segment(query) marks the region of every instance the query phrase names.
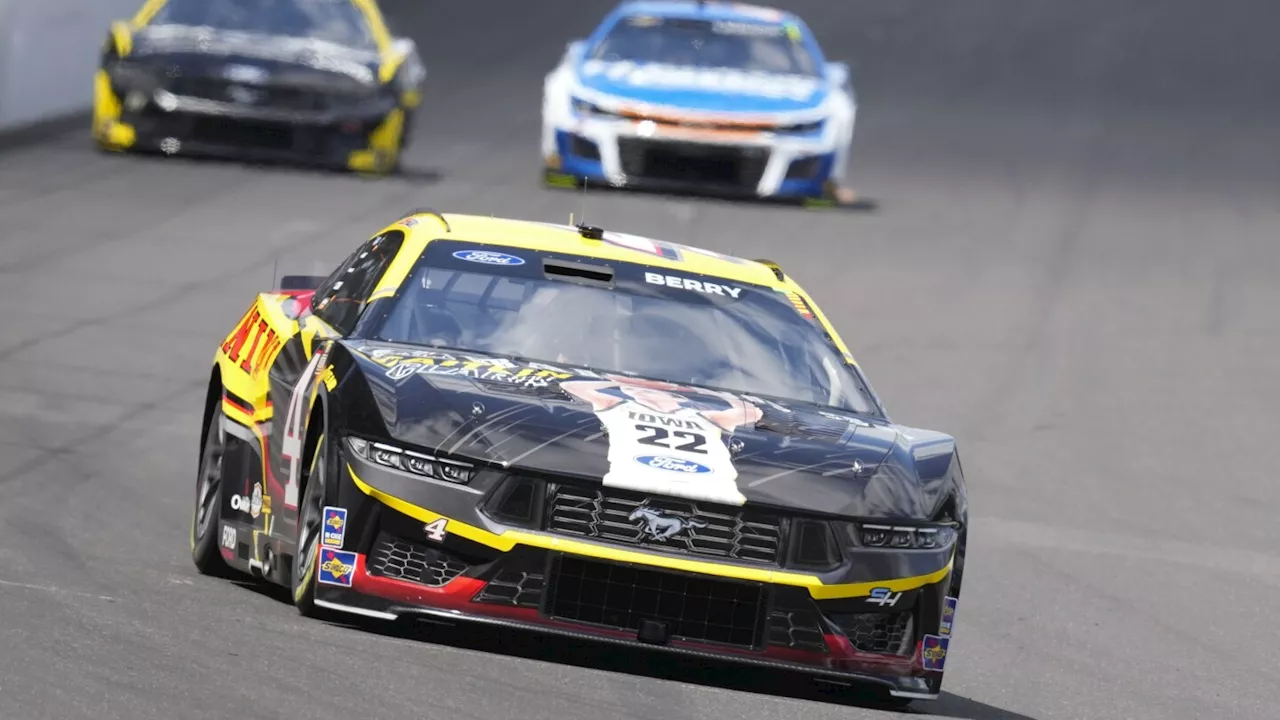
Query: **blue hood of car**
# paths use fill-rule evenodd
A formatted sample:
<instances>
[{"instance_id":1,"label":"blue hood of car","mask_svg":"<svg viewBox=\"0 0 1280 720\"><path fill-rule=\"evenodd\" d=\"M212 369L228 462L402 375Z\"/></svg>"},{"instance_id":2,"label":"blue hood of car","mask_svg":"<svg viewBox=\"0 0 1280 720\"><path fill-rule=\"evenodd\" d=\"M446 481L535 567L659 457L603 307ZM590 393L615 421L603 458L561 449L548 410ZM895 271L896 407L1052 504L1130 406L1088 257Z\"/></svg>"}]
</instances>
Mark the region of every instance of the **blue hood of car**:
<instances>
[{"instance_id":1,"label":"blue hood of car","mask_svg":"<svg viewBox=\"0 0 1280 720\"><path fill-rule=\"evenodd\" d=\"M589 90L639 104L668 106L697 111L745 113L783 113L817 109L825 101L829 91L823 78L806 76L750 72L726 68L704 68L624 61L585 60L578 63L576 67L580 84Z\"/></svg>"}]
</instances>

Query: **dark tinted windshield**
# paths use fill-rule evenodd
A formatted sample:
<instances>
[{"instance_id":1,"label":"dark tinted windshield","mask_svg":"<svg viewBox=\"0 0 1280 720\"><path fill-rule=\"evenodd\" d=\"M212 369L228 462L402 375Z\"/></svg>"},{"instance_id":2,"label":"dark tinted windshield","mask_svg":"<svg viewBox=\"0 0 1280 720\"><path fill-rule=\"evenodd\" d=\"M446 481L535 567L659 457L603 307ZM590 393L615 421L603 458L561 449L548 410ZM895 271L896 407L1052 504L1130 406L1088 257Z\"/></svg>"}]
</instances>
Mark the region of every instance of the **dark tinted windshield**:
<instances>
[{"instance_id":1,"label":"dark tinted windshield","mask_svg":"<svg viewBox=\"0 0 1280 720\"><path fill-rule=\"evenodd\" d=\"M502 266L459 260L452 256L429 258L409 278L396 303L375 335L375 339L497 354L562 365L635 374L649 378L826 405L863 413L877 414L854 375L847 368L839 351L824 338L823 332L799 311L788 295L761 287L730 283L696 275L617 263L614 288L581 284L545 275L538 254L521 252L522 264Z\"/></svg>"},{"instance_id":2,"label":"dark tinted windshield","mask_svg":"<svg viewBox=\"0 0 1280 720\"><path fill-rule=\"evenodd\" d=\"M363 15L349 0L170 0L156 16L152 23L210 27L221 30L245 31L302 38L313 38L361 48L374 48L376 43Z\"/></svg>"},{"instance_id":3,"label":"dark tinted windshield","mask_svg":"<svg viewBox=\"0 0 1280 720\"><path fill-rule=\"evenodd\" d=\"M661 63L680 66L737 69L746 71L816 76L818 72L816 62L803 43L799 29L791 25L687 19L673 19L634 16L621 19L591 51L590 58L605 61L628 61L640 63Z\"/></svg>"}]
</instances>

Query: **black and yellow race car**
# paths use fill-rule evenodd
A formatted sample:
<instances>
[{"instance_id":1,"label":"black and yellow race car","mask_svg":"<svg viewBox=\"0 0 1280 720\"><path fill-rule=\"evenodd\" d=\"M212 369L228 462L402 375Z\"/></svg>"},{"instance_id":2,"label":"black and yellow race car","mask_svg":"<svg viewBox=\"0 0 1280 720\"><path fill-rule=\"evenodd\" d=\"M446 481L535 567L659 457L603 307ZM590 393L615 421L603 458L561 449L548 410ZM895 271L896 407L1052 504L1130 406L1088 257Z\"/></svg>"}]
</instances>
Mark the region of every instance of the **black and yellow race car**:
<instances>
[{"instance_id":1,"label":"black and yellow race car","mask_svg":"<svg viewBox=\"0 0 1280 720\"><path fill-rule=\"evenodd\" d=\"M965 480L953 438L894 424L822 310L776 263L745 259L607 230L423 211L406 216L361 245L326 278L289 277L278 290L261 294L214 353L205 407L191 547L197 568L213 575L229 568L289 587L303 615L350 614L385 620L444 617L734 661L880 687L900 702L939 694L964 568L968 516Z\"/></svg>"},{"instance_id":2,"label":"black and yellow race car","mask_svg":"<svg viewBox=\"0 0 1280 720\"><path fill-rule=\"evenodd\" d=\"M147 0L132 20L112 23L94 81L92 134L99 147L112 151L138 150L298 161L371 173L396 171L410 139L414 111L420 105L426 72L413 40L392 37L375 0Z\"/></svg>"}]
</instances>

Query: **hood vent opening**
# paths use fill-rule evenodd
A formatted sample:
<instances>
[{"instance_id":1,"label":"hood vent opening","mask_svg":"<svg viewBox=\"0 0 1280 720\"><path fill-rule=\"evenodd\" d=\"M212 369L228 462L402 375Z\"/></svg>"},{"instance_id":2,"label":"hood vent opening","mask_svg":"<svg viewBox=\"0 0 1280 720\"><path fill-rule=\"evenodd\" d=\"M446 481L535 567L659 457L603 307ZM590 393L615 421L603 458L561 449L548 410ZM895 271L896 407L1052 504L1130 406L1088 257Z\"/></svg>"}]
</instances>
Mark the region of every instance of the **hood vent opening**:
<instances>
[{"instance_id":1,"label":"hood vent opening","mask_svg":"<svg viewBox=\"0 0 1280 720\"><path fill-rule=\"evenodd\" d=\"M527 527L536 527L539 523L541 511L541 482L532 479L519 477L511 477L506 480L492 496L485 509L487 514L502 522Z\"/></svg>"},{"instance_id":2,"label":"hood vent opening","mask_svg":"<svg viewBox=\"0 0 1280 720\"><path fill-rule=\"evenodd\" d=\"M800 519L793 522L791 533L791 564L796 567L819 569L831 568L839 563L840 557L833 534L828 523L816 520Z\"/></svg>"},{"instance_id":3,"label":"hood vent opening","mask_svg":"<svg viewBox=\"0 0 1280 720\"><path fill-rule=\"evenodd\" d=\"M543 264L544 274L550 279L565 280L598 286L613 287L614 273L613 269L607 266L590 265L583 263L544 259Z\"/></svg>"}]
</instances>

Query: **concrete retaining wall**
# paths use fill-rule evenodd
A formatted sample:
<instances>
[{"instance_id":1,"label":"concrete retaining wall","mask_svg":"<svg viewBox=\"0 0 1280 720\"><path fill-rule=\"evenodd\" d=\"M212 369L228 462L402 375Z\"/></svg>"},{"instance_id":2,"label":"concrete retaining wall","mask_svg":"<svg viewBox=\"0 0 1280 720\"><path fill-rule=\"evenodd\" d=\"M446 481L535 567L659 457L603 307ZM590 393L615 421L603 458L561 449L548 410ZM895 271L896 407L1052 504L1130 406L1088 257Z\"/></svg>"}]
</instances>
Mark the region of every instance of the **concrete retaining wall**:
<instances>
[{"instance_id":1,"label":"concrete retaining wall","mask_svg":"<svg viewBox=\"0 0 1280 720\"><path fill-rule=\"evenodd\" d=\"M141 0L0 0L0 133L87 110L91 102L92 75L112 20L130 18L141 5Z\"/></svg>"}]
</instances>

